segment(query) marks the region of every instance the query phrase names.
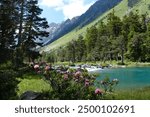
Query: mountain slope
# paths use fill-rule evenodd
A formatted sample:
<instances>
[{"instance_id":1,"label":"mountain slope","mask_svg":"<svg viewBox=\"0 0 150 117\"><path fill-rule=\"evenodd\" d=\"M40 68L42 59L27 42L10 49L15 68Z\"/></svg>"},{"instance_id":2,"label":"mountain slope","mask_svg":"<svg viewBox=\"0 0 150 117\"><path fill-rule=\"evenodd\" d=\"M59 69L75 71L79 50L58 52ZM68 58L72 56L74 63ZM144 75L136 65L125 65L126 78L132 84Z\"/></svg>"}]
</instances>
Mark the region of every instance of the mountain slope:
<instances>
[{"instance_id":1,"label":"mountain slope","mask_svg":"<svg viewBox=\"0 0 150 117\"><path fill-rule=\"evenodd\" d=\"M46 29L47 33L48 31L50 36L48 37L53 38L53 34L60 26L60 24L55 23L51 23L50 22L49 27L50 28ZM48 39L47 41L47 37L45 37L44 39L43 37L42 43L47 43Z\"/></svg>"},{"instance_id":2,"label":"mountain slope","mask_svg":"<svg viewBox=\"0 0 150 117\"><path fill-rule=\"evenodd\" d=\"M99 16L103 14L105 12L117 5L120 1L123 1L121 0L99 0L96 2L83 14L81 16L75 17L74 18L70 20L70 19L67 20L61 24L60 23L60 27L52 33L50 35L48 39L50 40L48 41L46 41L48 42L44 44L47 45L61 37L71 31L77 27L81 28L82 27L86 25L94 20Z\"/></svg>"},{"instance_id":3,"label":"mountain slope","mask_svg":"<svg viewBox=\"0 0 150 117\"><path fill-rule=\"evenodd\" d=\"M150 0L140 0L133 5L131 6L133 7L129 6L129 4L131 0L124 0L121 2L120 3L112 9L105 13L89 24L78 30L74 30L65 35L52 43L47 46L46 46L41 49L41 53L43 51L49 51L53 49L55 49L61 46L66 46L64 45L73 39L77 39L79 34L84 35L85 33L87 28L93 26L91 25L95 25L99 20L103 20L106 21L106 16L111 12L112 12L113 9L115 10L115 14L120 17L122 17L126 14L131 11L134 11L139 10L139 13L142 14L147 12L149 15L150 17Z\"/></svg>"}]
</instances>

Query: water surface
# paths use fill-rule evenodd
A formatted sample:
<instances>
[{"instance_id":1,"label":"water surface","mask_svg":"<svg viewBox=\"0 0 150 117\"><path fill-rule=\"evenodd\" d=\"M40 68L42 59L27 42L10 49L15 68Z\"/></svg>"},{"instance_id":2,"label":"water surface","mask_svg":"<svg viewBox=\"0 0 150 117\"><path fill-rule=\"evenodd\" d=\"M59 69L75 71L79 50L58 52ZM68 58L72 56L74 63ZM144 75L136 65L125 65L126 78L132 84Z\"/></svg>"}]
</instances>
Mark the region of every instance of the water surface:
<instances>
[{"instance_id":1,"label":"water surface","mask_svg":"<svg viewBox=\"0 0 150 117\"><path fill-rule=\"evenodd\" d=\"M105 69L101 71L100 70L100 75L97 79L97 80L101 80L106 77L110 77L108 78L113 79L115 78L119 79L119 83L117 87L117 88L122 89L135 88L139 88L143 87L150 86L150 67L129 67L125 68L117 68Z\"/></svg>"}]
</instances>

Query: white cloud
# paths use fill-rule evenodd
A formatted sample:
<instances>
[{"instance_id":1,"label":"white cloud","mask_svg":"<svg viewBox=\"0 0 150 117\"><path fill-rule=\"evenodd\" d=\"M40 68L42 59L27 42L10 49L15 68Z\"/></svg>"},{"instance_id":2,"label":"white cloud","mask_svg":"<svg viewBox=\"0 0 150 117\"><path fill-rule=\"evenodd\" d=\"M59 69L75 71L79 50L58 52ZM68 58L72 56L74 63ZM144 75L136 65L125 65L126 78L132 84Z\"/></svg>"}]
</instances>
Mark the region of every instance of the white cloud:
<instances>
[{"instance_id":1,"label":"white cloud","mask_svg":"<svg viewBox=\"0 0 150 117\"><path fill-rule=\"evenodd\" d=\"M70 2L67 6L66 4L63 8L63 12L65 16L65 19L70 18L70 19L74 17L74 16L78 16L84 13L91 5L91 4L84 5L86 4L84 4L84 0L70 0L73 2Z\"/></svg>"},{"instance_id":2,"label":"white cloud","mask_svg":"<svg viewBox=\"0 0 150 117\"><path fill-rule=\"evenodd\" d=\"M41 0L41 4L40 2L41 5L53 8L56 10L62 10L63 13L65 17L65 19L69 19L67 18L71 19L76 16L79 16L85 12L93 3L94 2L87 4L84 3L85 0Z\"/></svg>"},{"instance_id":3,"label":"white cloud","mask_svg":"<svg viewBox=\"0 0 150 117\"><path fill-rule=\"evenodd\" d=\"M48 7L52 7L54 8L57 7L55 8L60 7L64 5L63 3L63 0L41 0L40 5L47 6Z\"/></svg>"}]
</instances>

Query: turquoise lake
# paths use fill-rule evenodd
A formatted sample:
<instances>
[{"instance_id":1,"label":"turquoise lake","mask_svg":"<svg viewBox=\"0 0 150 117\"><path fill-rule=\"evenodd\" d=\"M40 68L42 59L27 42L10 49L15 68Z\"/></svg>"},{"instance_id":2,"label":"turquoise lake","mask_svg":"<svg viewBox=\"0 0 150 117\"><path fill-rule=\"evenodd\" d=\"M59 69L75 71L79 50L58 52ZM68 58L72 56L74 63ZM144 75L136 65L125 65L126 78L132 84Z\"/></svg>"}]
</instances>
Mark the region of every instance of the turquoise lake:
<instances>
[{"instance_id":1,"label":"turquoise lake","mask_svg":"<svg viewBox=\"0 0 150 117\"><path fill-rule=\"evenodd\" d=\"M111 79L117 78L119 81L119 85L118 83L117 89L123 89L136 88L140 88L148 86L150 86L150 67L128 67L124 68L117 68L105 69L100 71L100 75L97 79L97 80L101 80L106 77L109 77Z\"/></svg>"}]
</instances>

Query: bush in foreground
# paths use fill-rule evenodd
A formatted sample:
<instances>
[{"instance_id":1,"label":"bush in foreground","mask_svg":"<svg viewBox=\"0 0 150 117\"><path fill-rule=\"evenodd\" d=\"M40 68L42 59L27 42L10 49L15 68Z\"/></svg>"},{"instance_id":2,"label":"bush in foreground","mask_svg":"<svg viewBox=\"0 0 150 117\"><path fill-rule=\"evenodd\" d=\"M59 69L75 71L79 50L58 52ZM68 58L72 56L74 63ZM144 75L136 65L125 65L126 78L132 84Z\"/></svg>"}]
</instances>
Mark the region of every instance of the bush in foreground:
<instances>
[{"instance_id":1,"label":"bush in foreground","mask_svg":"<svg viewBox=\"0 0 150 117\"><path fill-rule=\"evenodd\" d=\"M96 75L92 74L89 74L86 70L80 69L76 69L78 70L64 68L52 69L51 66L45 65L46 66L34 65L34 68L37 74L42 74L45 81L49 83L52 88L52 90L47 92L43 92L41 98L42 99L49 99L72 100L77 100L84 99L86 100L91 99L89 100L104 99L105 97L105 95L114 91L113 88L118 84L118 80L115 79L111 81L109 80L104 79L103 81L99 82L100 83L98 84L103 86L103 88L98 88L101 86L95 86Z\"/></svg>"}]
</instances>

